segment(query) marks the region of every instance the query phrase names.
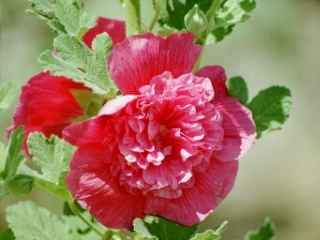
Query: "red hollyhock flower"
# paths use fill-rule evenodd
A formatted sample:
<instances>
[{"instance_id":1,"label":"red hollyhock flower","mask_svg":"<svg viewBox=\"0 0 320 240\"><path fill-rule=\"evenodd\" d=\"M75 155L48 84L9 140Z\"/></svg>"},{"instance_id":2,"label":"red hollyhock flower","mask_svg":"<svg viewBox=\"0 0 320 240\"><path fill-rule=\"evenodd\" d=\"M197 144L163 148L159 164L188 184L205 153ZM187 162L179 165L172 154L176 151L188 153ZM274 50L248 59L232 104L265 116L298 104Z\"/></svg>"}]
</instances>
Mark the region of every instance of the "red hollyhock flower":
<instances>
[{"instance_id":1,"label":"red hollyhock flower","mask_svg":"<svg viewBox=\"0 0 320 240\"><path fill-rule=\"evenodd\" d=\"M115 46L109 59L109 69L112 77L124 95L107 102L97 117L82 123L69 126L63 132L64 137L78 147L71 163L71 169L67 179L69 189L82 206L86 208L101 222L108 227L125 228L131 227L133 219L148 214L161 216L185 225L192 225L201 221L213 211L232 189L238 169L238 160L252 144L255 138L255 126L250 113L239 101L229 96L225 85L226 77L223 68L216 66L205 67L195 75L191 73L200 53L200 46L194 44L192 34L174 34L165 39L149 34L145 34L131 37Z\"/></svg>"},{"instance_id":2,"label":"red hollyhock flower","mask_svg":"<svg viewBox=\"0 0 320 240\"><path fill-rule=\"evenodd\" d=\"M42 72L32 77L22 89L19 103L14 116L13 128L24 126L26 133L26 140L29 133L35 131L39 131L43 133L48 137L53 134L60 136L63 129L71 123L77 118L83 115L84 111L79 104L73 94L74 91L91 91L89 89L71 79L61 76L53 76L46 72ZM124 22L100 17L97 21L96 25L85 34L83 38L84 42L90 47L95 36L103 32L108 33L115 44L125 39L125 26Z\"/></svg>"}]
</instances>

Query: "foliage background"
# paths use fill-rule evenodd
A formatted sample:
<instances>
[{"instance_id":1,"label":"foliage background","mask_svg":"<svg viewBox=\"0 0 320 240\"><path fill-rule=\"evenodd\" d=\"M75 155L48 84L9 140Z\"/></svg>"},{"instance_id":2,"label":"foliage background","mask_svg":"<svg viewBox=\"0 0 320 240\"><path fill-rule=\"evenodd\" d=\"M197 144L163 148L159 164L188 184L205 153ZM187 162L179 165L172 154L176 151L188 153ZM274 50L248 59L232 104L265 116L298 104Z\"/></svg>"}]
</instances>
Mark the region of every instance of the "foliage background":
<instances>
[{"instance_id":1,"label":"foliage background","mask_svg":"<svg viewBox=\"0 0 320 240\"><path fill-rule=\"evenodd\" d=\"M289 240L307 239L312 240L320 240L320 190L319 186L320 180L320 129L318 125L320 118L320 46L320 0L274 0L264 1L258 0L258 6L250 21L238 27L233 34L220 44L208 47L205 53L203 64L222 64L231 76L240 74L247 80L253 97L257 90L274 84L285 85L291 89L294 97L294 103L291 117L283 130L268 135L257 142L255 146L241 162L240 172L234 191L215 213L203 224L204 228L212 227L227 219L230 223L225 239L230 240L240 239L248 229L254 228L267 216L273 218L278 227L278 239ZM0 0L0 81L13 81L18 87L40 69L37 63L37 57L45 49L51 47L52 35L45 24L24 12L27 7L27 0ZM91 0L86 2L91 14L122 18L124 13L116 0ZM56 212L61 212L61 203L52 196L48 196L36 191L30 196L26 196ZM5 200L0 200L0 229L5 227L4 211L7 206L18 199L12 197ZM0 126L1 134L9 126L13 109L0 115ZM150 0L141 0L147 4L143 10L148 20L151 15Z\"/></svg>"}]
</instances>

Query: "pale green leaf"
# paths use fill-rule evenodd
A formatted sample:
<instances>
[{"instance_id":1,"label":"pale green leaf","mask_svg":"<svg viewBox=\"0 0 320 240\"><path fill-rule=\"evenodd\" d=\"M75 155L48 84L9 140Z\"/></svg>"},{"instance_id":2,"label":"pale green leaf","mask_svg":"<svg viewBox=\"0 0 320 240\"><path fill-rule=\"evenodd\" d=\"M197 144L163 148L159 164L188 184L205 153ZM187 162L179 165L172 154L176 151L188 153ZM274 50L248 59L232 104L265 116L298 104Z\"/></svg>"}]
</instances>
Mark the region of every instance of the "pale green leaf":
<instances>
[{"instance_id":1,"label":"pale green leaf","mask_svg":"<svg viewBox=\"0 0 320 240\"><path fill-rule=\"evenodd\" d=\"M45 209L37 206L31 202L22 202L12 206L8 207L6 211L7 215L7 221L15 236L17 240L72 240L68 236L69 234L67 225L60 219L56 216Z\"/></svg>"},{"instance_id":2,"label":"pale green leaf","mask_svg":"<svg viewBox=\"0 0 320 240\"><path fill-rule=\"evenodd\" d=\"M72 63L65 62L65 61L52 51L50 50L46 50L41 54L39 58L39 62L41 66L44 70L50 70L51 73L57 76L65 76L78 81L84 81L84 76L85 74L77 68L77 66L72 65Z\"/></svg>"},{"instance_id":3,"label":"pale green leaf","mask_svg":"<svg viewBox=\"0 0 320 240\"><path fill-rule=\"evenodd\" d=\"M290 91L288 88L279 86L274 86L261 91L260 91L256 97L249 103L249 107L252 112L254 120L256 124L257 134L260 138L262 134L270 131L280 129L287 119L288 119L292 104L292 100Z\"/></svg>"},{"instance_id":4,"label":"pale green leaf","mask_svg":"<svg viewBox=\"0 0 320 240\"><path fill-rule=\"evenodd\" d=\"M208 230L202 233L197 233L196 235L191 238L191 240L221 240L222 238L222 234L225 230L226 227L228 223L229 222L225 221L215 230Z\"/></svg>"},{"instance_id":5,"label":"pale green leaf","mask_svg":"<svg viewBox=\"0 0 320 240\"><path fill-rule=\"evenodd\" d=\"M81 10L81 6L79 2L80 1L70 0L56 0L55 13L56 17L58 18L60 22L65 28L68 34L72 36L78 36L81 26L80 27Z\"/></svg>"},{"instance_id":6,"label":"pale green leaf","mask_svg":"<svg viewBox=\"0 0 320 240\"><path fill-rule=\"evenodd\" d=\"M35 10L44 14L51 15L53 13L54 3L56 1L52 0L27 0L31 3L31 7L35 9Z\"/></svg>"},{"instance_id":7,"label":"pale green leaf","mask_svg":"<svg viewBox=\"0 0 320 240\"><path fill-rule=\"evenodd\" d=\"M210 40L218 42L224 39L228 35L232 32L236 24L244 22L249 19L251 12L255 9L256 5L256 0L226 0L217 11L214 20L210 22L212 26L209 26L210 31L209 36L207 40L208 45Z\"/></svg>"},{"instance_id":8,"label":"pale green leaf","mask_svg":"<svg viewBox=\"0 0 320 240\"><path fill-rule=\"evenodd\" d=\"M247 102L249 97L249 91L247 85L245 81L242 77L238 76L237 77L233 77L229 79L228 84L228 91L229 95L239 99L242 104L246 105Z\"/></svg>"},{"instance_id":9,"label":"pale green leaf","mask_svg":"<svg viewBox=\"0 0 320 240\"><path fill-rule=\"evenodd\" d=\"M68 171L69 167L69 162L74 152L74 148L69 144L56 136L52 136L50 139L46 139L46 137L40 133L34 133L29 136L28 141L28 147L34 163L40 167L41 171L40 177L45 180L51 182L55 184L59 184L60 178Z\"/></svg>"},{"instance_id":10,"label":"pale green leaf","mask_svg":"<svg viewBox=\"0 0 320 240\"><path fill-rule=\"evenodd\" d=\"M82 69L84 68L91 53L89 49L81 42L79 41L75 38L71 37L66 34L62 34L60 35L54 39L54 47L58 52L60 57L66 62L73 65L74 66Z\"/></svg>"},{"instance_id":11,"label":"pale green leaf","mask_svg":"<svg viewBox=\"0 0 320 240\"><path fill-rule=\"evenodd\" d=\"M214 231L215 230L209 230L205 231L206 232L196 234L195 236L190 239L192 240L221 240L222 238L222 236Z\"/></svg>"},{"instance_id":12,"label":"pale green leaf","mask_svg":"<svg viewBox=\"0 0 320 240\"><path fill-rule=\"evenodd\" d=\"M158 239L158 238L152 235L149 231L145 223L142 219L136 218L133 223L133 227L134 231L135 232L139 234L139 237L150 239Z\"/></svg>"},{"instance_id":13,"label":"pale green leaf","mask_svg":"<svg viewBox=\"0 0 320 240\"><path fill-rule=\"evenodd\" d=\"M245 240L270 240L274 239L275 233L275 229L274 225L270 219L268 217L264 222L262 226L258 229L257 230L248 232L246 236L245 235Z\"/></svg>"},{"instance_id":14,"label":"pale green leaf","mask_svg":"<svg viewBox=\"0 0 320 240\"><path fill-rule=\"evenodd\" d=\"M39 61L41 65L45 70L49 70L52 74L60 76L66 76L71 78L75 81L81 82L98 94L103 95L113 95L118 90L109 76L106 65L106 59L111 50L112 42L108 35L104 33L101 33L93 40L93 49L90 49L77 39L73 37L63 34L57 37L54 42L55 51L46 51L40 56Z\"/></svg>"}]
</instances>

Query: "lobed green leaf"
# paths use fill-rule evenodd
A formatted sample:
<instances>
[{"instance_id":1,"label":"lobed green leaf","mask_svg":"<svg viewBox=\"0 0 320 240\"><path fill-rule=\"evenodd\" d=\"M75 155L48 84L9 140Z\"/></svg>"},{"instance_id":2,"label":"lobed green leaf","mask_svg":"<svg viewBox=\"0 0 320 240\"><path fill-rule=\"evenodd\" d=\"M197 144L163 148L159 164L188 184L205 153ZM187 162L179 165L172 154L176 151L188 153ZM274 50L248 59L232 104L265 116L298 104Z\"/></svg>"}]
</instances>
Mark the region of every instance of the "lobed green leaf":
<instances>
[{"instance_id":1,"label":"lobed green leaf","mask_svg":"<svg viewBox=\"0 0 320 240\"><path fill-rule=\"evenodd\" d=\"M196 234L195 236L190 239L192 240L221 240L222 238L222 236L214 231L215 230L209 230L205 231L206 232Z\"/></svg>"},{"instance_id":2,"label":"lobed green leaf","mask_svg":"<svg viewBox=\"0 0 320 240\"><path fill-rule=\"evenodd\" d=\"M270 219L268 218L266 218L262 226L258 229L257 230L248 232L246 236L245 235L245 240L271 240L274 238L275 234L275 229L274 225Z\"/></svg>"},{"instance_id":3,"label":"lobed green leaf","mask_svg":"<svg viewBox=\"0 0 320 240\"><path fill-rule=\"evenodd\" d=\"M57 185L59 184L60 180L69 169L69 163L74 152L74 147L56 136L52 136L49 140L44 135L40 133L34 133L29 136L28 141L28 147L33 161L36 165L40 167L41 171L39 177L46 181L50 182Z\"/></svg>"},{"instance_id":4,"label":"lobed green leaf","mask_svg":"<svg viewBox=\"0 0 320 240\"><path fill-rule=\"evenodd\" d=\"M261 91L255 96L248 106L252 112L254 120L256 124L257 132L257 138L261 137L263 133L269 132L273 130L280 129L287 119L288 119L292 104L292 100L290 91L287 87L274 86Z\"/></svg>"},{"instance_id":5,"label":"lobed green leaf","mask_svg":"<svg viewBox=\"0 0 320 240\"><path fill-rule=\"evenodd\" d=\"M112 48L112 42L110 38L106 33L101 33L95 38L92 45L94 49L90 49L79 40L66 34L59 35L54 41L54 51L47 50L40 56L39 61L41 65L45 70L49 70L52 74L60 76L66 76L76 81L84 83L88 87L92 89L96 93L100 95L113 95L117 92L117 88L108 75L106 59Z\"/></svg>"},{"instance_id":6,"label":"lobed green leaf","mask_svg":"<svg viewBox=\"0 0 320 240\"><path fill-rule=\"evenodd\" d=\"M228 84L228 91L229 95L234 97L238 99L242 104L246 105L248 101L249 97L249 92L248 87L245 81L242 77L238 76L237 76L229 79Z\"/></svg>"},{"instance_id":7,"label":"lobed green leaf","mask_svg":"<svg viewBox=\"0 0 320 240\"><path fill-rule=\"evenodd\" d=\"M22 202L12 206L8 207L6 212L7 214L7 219L9 226L12 230L17 240L60 240L62 239L69 240L68 235L68 229L66 225L56 216L51 213L47 210L43 208L37 207L34 203L30 202Z\"/></svg>"}]
</instances>

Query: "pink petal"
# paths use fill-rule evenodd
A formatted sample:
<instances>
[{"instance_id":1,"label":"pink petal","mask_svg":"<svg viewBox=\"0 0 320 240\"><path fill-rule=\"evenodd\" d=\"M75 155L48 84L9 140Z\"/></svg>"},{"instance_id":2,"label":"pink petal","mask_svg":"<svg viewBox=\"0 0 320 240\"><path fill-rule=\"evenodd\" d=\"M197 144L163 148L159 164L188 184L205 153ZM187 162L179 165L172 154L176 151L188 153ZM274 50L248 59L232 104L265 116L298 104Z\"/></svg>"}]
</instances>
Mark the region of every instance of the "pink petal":
<instances>
[{"instance_id":1,"label":"pink petal","mask_svg":"<svg viewBox=\"0 0 320 240\"><path fill-rule=\"evenodd\" d=\"M159 215L176 222L189 226L199 223L207 217L229 193L233 187L235 179L238 169L238 165L237 161L223 162L217 162L212 159L212 162L207 171L199 173L195 176L195 184L190 188L184 188L182 197L175 199L168 199L152 196L148 196L146 200L146 207L145 212L148 214Z\"/></svg>"},{"instance_id":2,"label":"pink petal","mask_svg":"<svg viewBox=\"0 0 320 240\"><path fill-rule=\"evenodd\" d=\"M83 40L87 46L91 48L92 43L94 39L97 35L105 32L106 33L110 36L114 44L118 43L124 40L126 36L125 31L125 23L122 21L106 18L102 17L98 17L96 21L96 25L92 28L83 36Z\"/></svg>"},{"instance_id":3,"label":"pink petal","mask_svg":"<svg viewBox=\"0 0 320 240\"><path fill-rule=\"evenodd\" d=\"M115 46L109 59L109 68L112 79L114 80L121 91L126 94L131 93L136 94L141 86L148 84L152 78L166 71L172 72L173 77L177 77L185 73L191 72L193 67L197 60L201 51L201 47L195 44L192 34L188 33L174 34L165 39L150 33L130 37L121 43Z\"/></svg>"},{"instance_id":4,"label":"pink petal","mask_svg":"<svg viewBox=\"0 0 320 240\"><path fill-rule=\"evenodd\" d=\"M82 206L89 210L91 214L95 216L101 223L109 227L116 228L130 228L132 225L132 221L137 217L143 217L144 213L143 214L144 199L139 195L128 194L126 190L119 185L118 179L114 177L112 170L108 164L108 156L112 157L111 153L106 152L104 148L97 145L91 145L84 148L80 148L76 153L72 161L71 169L67 178L68 187L72 194L79 202Z\"/></svg>"},{"instance_id":5,"label":"pink petal","mask_svg":"<svg viewBox=\"0 0 320 240\"><path fill-rule=\"evenodd\" d=\"M135 95L127 95L123 96L119 96L109 101L103 106L98 115L111 115L116 113L123 109L126 105L136 99L138 97Z\"/></svg>"},{"instance_id":6,"label":"pink petal","mask_svg":"<svg viewBox=\"0 0 320 240\"><path fill-rule=\"evenodd\" d=\"M223 147L221 151L215 153L216 158L223 161L239 160L248 150L254 142L256 135L256 131L255 124L252 118L251 112L238 101L236 99L229 97L224 97L226 98L221 98L216 102L217 106L223 115L223 122L224 136Z\"/></svg>"},{"instance_id":7,"label":"pink petal","mask_svg":"<svg viewBox=\"0 0 320 240\"><path fill-rule=\"evenodd\" d=\"M227 79L224 68L220 66L214 65L210 66L208 66L204 67L198 71L196 75L198 76L205 77L209 78L212 82L212 84L214 88L216 97L225 96L227 95L226 80Z\"/></svg>"},{"instance_id":8,"label":"pink petal","mask_svg":"<svg viewBox=\"0 0 320 240\"><path fill-rule=\"evenodd\" d=\"M32 77L22 89L22 91L16 111L14 115L14 128L21 126L23 126L27 133L35 131L39 131L48 136L52 134L61 135L62 129L71 123L76 118L85 113L72 94L74 90L88 91L88 89L82 85L64 77L51 76L49 73L43 72Z\"/></svg>"}]
</instances>

